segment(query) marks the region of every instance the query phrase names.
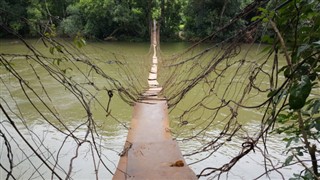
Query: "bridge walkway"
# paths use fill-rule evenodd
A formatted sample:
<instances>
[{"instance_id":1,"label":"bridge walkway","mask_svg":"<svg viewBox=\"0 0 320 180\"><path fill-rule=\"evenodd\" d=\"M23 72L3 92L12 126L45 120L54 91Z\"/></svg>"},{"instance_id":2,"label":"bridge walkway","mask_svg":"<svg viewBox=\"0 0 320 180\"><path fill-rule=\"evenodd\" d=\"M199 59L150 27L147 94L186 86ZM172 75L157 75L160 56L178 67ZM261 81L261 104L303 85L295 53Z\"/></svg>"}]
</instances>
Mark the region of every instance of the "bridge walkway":
<instances>
[{"instance_id":1,"label":"bridge walkway","mask_svg":"<svg viewBox=\"0 0 320 180\"><path fill-rule=\"evenodd\" d=\"M152 35L153 39L153 50L152 65L148 79L149 89L144 93L139 102L136 102L134 108L130 127L121 157L116 171L113 178L114 180L137 179L141 180L143 179L158 180L171 179L169 180L180 179L178 180L197 179L197 178L193 171L187 166L178 145L176 141L172 139L169 124L167 100L157 95L162 89L157 81L157 68L158 60L156 52L157 42L156 33L156 29L155 27Z\"/></svg>"}]
</instances>

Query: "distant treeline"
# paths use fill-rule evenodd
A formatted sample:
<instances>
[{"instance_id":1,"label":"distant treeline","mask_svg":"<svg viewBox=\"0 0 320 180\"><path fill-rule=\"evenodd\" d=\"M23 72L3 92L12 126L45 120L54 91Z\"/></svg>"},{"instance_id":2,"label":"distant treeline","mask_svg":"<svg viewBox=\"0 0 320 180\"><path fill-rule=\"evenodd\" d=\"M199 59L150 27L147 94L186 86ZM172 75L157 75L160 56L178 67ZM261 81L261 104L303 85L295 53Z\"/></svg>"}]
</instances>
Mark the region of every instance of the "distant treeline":
<instances>
[{"instance_id":1,"label":"distant treeline","mask_svg":"<svg viewBox=\"0 0 320 180\"><path fill-rule=\"evenodd\" d=\"M0 38L10 37L9 29L25 37L37 37L41 35L72 37L79 35L88 38L95 38L109 40L126 40L143 41L149 39L149 30L151 19L157 19L161 24L161 40L167 40L183 39L188 40L197 40L207 36L228 22L247 4L253 0L182 0L0 0L0 21L1 25L0 34ZM238 21L224 33L218 35L216 39L221 39L227 37L235 31L246 26L246 18Z\"/></svg>"}]
</instances>

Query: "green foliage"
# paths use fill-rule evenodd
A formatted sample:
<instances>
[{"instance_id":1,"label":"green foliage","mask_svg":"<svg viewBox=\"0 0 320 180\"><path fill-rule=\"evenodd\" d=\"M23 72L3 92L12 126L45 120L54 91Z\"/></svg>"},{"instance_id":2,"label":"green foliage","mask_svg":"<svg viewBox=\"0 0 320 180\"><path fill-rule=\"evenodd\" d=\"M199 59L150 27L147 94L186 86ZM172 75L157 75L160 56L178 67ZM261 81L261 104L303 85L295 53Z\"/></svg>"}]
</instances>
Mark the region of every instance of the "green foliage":
<instances>
[{"instance_id":1,"label":"green foliage","mask_svg":"<svg viewBox=\"0 0 320 180\"><path fill-rule=\"evenodd\" d=\"M241 10L240 9L242 2L238 0L231 1L223 0L225 1L217 0L207 1L189 0L185 12L186 17L186 21L185 30L190 39L196 37L201 38L205 37L216 31L231 20L235 14ZM215 41L219 41L226 38L232 36L235 31L244 27L244 22L239 21L227 29L222 33L215 37Z\"/></svg>"},{"instance_id":2,"label":"green foliage","mask_svg":"<svg viewBox=\"0 0 320 180\"><path fill-rule=\"evenodd\" d=\"M305 105L306 100L311 92L312 86L311 82L308 76L306 75L302 75L301 78L301 80L297 82L290 88L289 103L290 108L295 110L300 109Z\"/></svg>"},{"instance_id":3,"label":"green foliage","mask_svg":"<svg viewBox=\"0 0 320 180\"><path fill-rule=\"evenodd\" d=\"M178 32L182 30L178 27L181 27L181 24L183 24L183 17L184 19L183 9L186 3L182 0L170 0L164 1L166 0L161 0L160 7L160 18L159 20L161 24L160 35L162 40L166 38L173 39L177 38L178 36Z\"/></svg>"},{"instance_id":4,"label":"green foliage","mask_svg":"<svg viewBox=\"0 0 320 180\"><path fill-rule=\"evenodd\" d=\"M142 8L142 4L138 3L139 2L125 1L99 0L95 1L88 0L85 0L69 5L67 9L67 17L62 21L61 25L61 29L63 33L70 36L74 36L79 33L89 37L105 38L110 37L116 36L120 34L126 36L133 36L148 37L148 24L146 18L149 18L144 15L145 10Z\"/></svg>"},{"instance_id":5,"label":"green foliage","mask_svg":"<svg viewBox=\"0 0 320 180\"><path fill-rule=\"evenodd\" d=\"M67 7L66 12L68 16L62 20L61 24L60 25L60 29L61 33L68 35L73 37L74 36L82 31L84 26L83 23L83 19L82 14L80 8L78 4L72 4Z\"/></svg>"},{"instance_id":6,"label":"green foliage","mask_svg":"<svg viewBox=\"0 0 320 180\"><path fill-rule=\"evenodd\" d=\"M86 42L84 38L79 34L74 38L74 44L79 48L81 48L86 45Z\"/></svg>"},{"instance_id":7,"label":"green foliage","mask_svg":"<svg viewBox=\"0 0 320 180\"><path fill-rule=\"evenodd\" d=\"M50 29L54 25L58 30L59 35L74 37L79 33L87 37L91 37L111 39L138 39L145 40L149 39L149 26L152 19L156 19L160 22L161 28L161 39L176 39L180 31L184 31L191 37L197 37L201 38L210 34L223 24L229 21L244 4L251 2L251 0L241 1L229 1L225 6L224 1L211 1L179 0L125 0L121 1L111 0L48 0L44 1L40 0L30 0L26 1L14 0L0 0L0 4L5 10L0 11L0 21L5 25L17 31L22 35L37 36L41 33L51 33L56 29ZM227 37L236 29L243 27L243 23L240 22L229 29L218 38ZM21 21L21 17L25 18L26 22Z\"/></svg>"},{"instance_id":8,"label":"green foliage","mask_svg":"<svg viewBox=\"0 0 320 180\"><path fill-rule=\"evenodd\" d=\"M27 8L27 3L26 1L14 0L0 0L0 25L3 25L10 28L18 33L22 34L26 34L28 30L28 28L25 23L21 21L21 17L26 17L27 13L26 6ZM0 37L8 35L7 32L3 31L1 27L0 29Z\"/></svg>"},{"instance_id":9,"label":"green foliage","mask_svg":"<svg viewBox=\"0 0 320 180\"><path fill-rule=\"evenodd\" d=\"M30 3L31 3L27 8L27 15L29 23L30 34L33 36L37 35L38 32L41 32L41 26L45 26L46 25L41 23L45 23L47 14L45 11L42 11L46 8L43 8L43 3L40 3L39 0L31 0Z\"/></svg>"},{"instance_id":10,"label":"green foliage","mask_svg":"<svg viewBox=\"0 0 320 180\"><path fill-rule=\"evenodd\" d=\"M272 108L271 112L278 112L276 119L276 128L274 132L286 134L285 142L289 153L287 158L284 163L285 167L293 161L300 161L298 156L309 156L311 162L310 168L305 169L299 174L294 174L293 179L312 179L319 175L318 169L318 165L316 157L319 152L317 143L320 138L320 119L319 115L320 105L320 89L319 85L320 79L320 48L319 43L320 31L320 1L312 0L296 0L289 3L276 11L267 9L273 9L285 1L277 2L271 1L267 8L259 8L261 14L251 20L262 20L269 29L272 29L274 33L268 32L268 35L262 36L262 41L267 43L272 44L273 53L278 53L278 50L285 55L286 65L279 68L278 73L282 73L286 79L285 84L278 89L271 91L268 96L272 98L274 106Z\"/></svg>"}]
</instances>

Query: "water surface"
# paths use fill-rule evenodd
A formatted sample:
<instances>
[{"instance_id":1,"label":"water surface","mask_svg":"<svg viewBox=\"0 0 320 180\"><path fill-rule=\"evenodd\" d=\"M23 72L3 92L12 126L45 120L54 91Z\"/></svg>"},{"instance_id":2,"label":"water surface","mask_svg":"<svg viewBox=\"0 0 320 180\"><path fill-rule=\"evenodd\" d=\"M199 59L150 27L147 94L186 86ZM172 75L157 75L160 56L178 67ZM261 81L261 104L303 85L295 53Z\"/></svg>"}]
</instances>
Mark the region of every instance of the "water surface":
<instances>
[{"instance_id":1,"label":"water surface","mask_svg":"<svg viewBox=\"0 0 320 180\"><path fill-rule=\"evenodd\" d=\"M76 155L77 145L72 138L67 137L43 119L29 102L22 91L18 81L2 67L0 67L1 85L1 104L5 103L11 108L10 113L24 137L42 153L47 154L49 164L53 164L58 159L57 172L62 172L69 168L71 159ZM150 54L149 43L107 42L88 42L87 46L80 50L89 57L110 76L119 80L125 87L130 88L130 82L139 82L138 90L142 91L146 87L148 71L151 63ZM88 129L80 124L86 122L86 114L75 96L71 94L54 79L48 75L47 70L36 64L21 58L15 58L10 61L19 73L44 99L49 104L49 108L58 113L63 121L73 132L76 137L85 137ZM112 117L106 117L107 113L94 101L91 106L96 127L96 134L95 139L99 146L98 148L102 155L102 159L110 171L115 171L126 137L133 108L121 100L120 96L115 94L110 105ZM206 136L201 140L197 139L186 141L181 140L192 135L194 132L185 127L181 128L179 118L184 111L192 106L202 95L207 90L205 86L195 86L170 114L171 125L173 134L179 141L180 147L183 153L189 154L202 146L201 141L209 141L219 134L224 124L223 119L228 116L228 112L221 111L216 122L206 132ZM14 161L16 165L13 174L20 179L46 179L51 177L50 173L43 165L39 164L38 160L12 127L8 123L4 114L0 113L1 122L0 129L7 134L11 142L15 142L12 147L14 153ZM205 167L219 167L228 162L238 153L244 140L240 133L207 159L194 164L194 162L207 156L211 152L206 152L191 156L186 156L186 161L192 164L191 167L197 175ZM111 180L112 176L101 163L97 163L97 156L92 154L91 145L84 143L78 151L78 156L74 161L72 179L95 179L94 161L98 166L98 177ZM223 175L221 179L252 179L265 172L265 163L261 151L258 149L239 161L228 174ZM284 144L280 135L270 135L268 143L268 156L276 167L281 165L286 157ZM240 110L238 120L246 131L254 134L260 126L262 111ZM31 53L21 42L14 40L0 40L0 53L11 53L26 54ZM169 55L180 53L184 49L191 45L187 43L163 43L161 46L163 61L170 59ZM95 97L101 101L104 107L108 104L108 96L106 91L96 91L88 87L90 92L96 92ZM111 87L106 80L97 75L89 77L102 89ZM43 54L51 56L49 50L40 42L36 40L29 40L29 42L38 48ZM248 54L239 54L248 58L257 58L262 47L255 45ZM48 110L41 112L58 128L63 130L65 128L51 116ZM280 170L287 179L299 168L299 166ZM66 72L79 83L86 82L75 70ZM6 146L1 142L0 152L1 158L9 166L6 156ZM205 114L201 119L193 122L199 124L198 129L210 119L210 114ZM261 102L266 97L254 96L247 101L255 103ZM160 83L166 80L166 68L159 72ZM35 95L30 97L39 109L44 108ZM270 179L280 179L281 175L276 172L271 172ZM40 80L46 88L51 99L48 99L39 82ZM217 94L225 92L224 84L220 83ZM188 119L196 119L202 112L195 112L192 117L188 115ZM90 74L91 69L80 65L83 72ZM40 78L35 78L35 74L31 72L30 67L35 68ZM211 46L209 43L198 47L198 51ZM212 99L206 105L213 105L220 101ZM7 174L0 168L1 180ZM70 62L65 62L64 67L71 67ZM121 66L115 64L116 60L124 64ZM243 87L239 86L232 91L236 92ZM242 49L248 49L248 45L243 45ZM33 173L37 170L42 173ZM230 98L235 96L230 93ZM266 165L270 168L270 162ZM261 179L267 179L264 175Z\"/></svg>"}]
</instances>

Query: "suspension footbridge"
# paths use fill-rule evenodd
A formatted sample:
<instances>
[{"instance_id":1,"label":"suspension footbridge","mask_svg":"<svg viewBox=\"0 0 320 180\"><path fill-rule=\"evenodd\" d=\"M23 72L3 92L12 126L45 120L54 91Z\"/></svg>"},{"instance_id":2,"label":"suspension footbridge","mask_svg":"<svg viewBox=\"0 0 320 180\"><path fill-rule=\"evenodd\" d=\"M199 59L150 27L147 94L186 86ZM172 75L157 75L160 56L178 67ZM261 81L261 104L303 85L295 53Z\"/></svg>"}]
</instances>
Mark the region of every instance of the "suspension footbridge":
<instances>
[{"instance_id":1,"label":"suspension footbridge","mask_svg":"<svg viewBox=\"0 0 320 180\"><path fill-rule=\"evenodd\" d=\"M157 51L159 48L158 32L155 20L153 26L153 30L151 36L151 43L153 51L151 71L150 69L148 80L149 87L140 99L140 101L135 103L129 131L126 140L117 169L113 178L114 180L129 179L197 179L195 174L187 165L176 141L172 139L169 124L167 100L159 95L161 88L157 80L157 66L158 62Z\"/></svg>"}]
</instances>

